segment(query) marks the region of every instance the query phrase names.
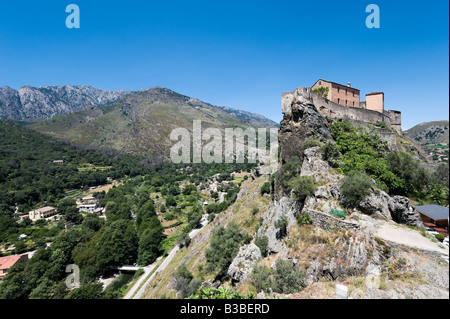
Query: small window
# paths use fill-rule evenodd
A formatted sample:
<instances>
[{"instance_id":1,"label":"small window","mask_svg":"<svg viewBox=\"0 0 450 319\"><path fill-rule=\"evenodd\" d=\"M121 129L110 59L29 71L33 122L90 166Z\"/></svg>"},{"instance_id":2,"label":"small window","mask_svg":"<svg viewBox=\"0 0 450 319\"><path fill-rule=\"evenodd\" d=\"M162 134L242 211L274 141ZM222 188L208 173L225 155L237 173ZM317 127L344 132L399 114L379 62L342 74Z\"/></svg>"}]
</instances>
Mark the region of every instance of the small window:
<instances>
[{"instance_id":1,"label":"small window","mask_svg":"<svg viewBox=\"0 0 450 319\"><path fill-rule=\"evenodd\" d=\"M338 98L338 102L336 103L340 104L340 98Z\"/></svg>"},{"instance_id":2,"label":"small window","mask_svg":"<svg viewBox=\"0 0 450 319\"><path fill-rule=\"evenodd\" d=\"M353 90L353 97L355 97L355 92Z\"/></svg>"},{"instance_id":3,"label":"small window","mask_svg":"<svg viewBox=\"0 0 450 319\"><path fill-rule=\"evenodd\" d=\"M322 83L323 82L319 81L319 85L322 85Z\"/></svg>"},{"instance_id":4,"label":"small window","mask_svg":"<svg viewBox=\"0 0 450 319\"><path fill-rule=\"evenodd\" d=\"M353 100L353 108L355 106L355 102Z\"/></svg>"},{"instance_id":5,"label":"small window","mask_svg":"<svg viewBox=\"0 0 450 319\"><path fill-rule=\"evenodd\" d=\"M337 87L337 91L339 94L340 90L340 87Z\"/></svg>"},{"instance_id":6,"label":"small window","mask_svg":"<svg viewBox=\"0 0 450 319\"><path fill-rule=\"evenodd\" d=\"M348 105L348 101L346 99L345 101L345 105L347 106Z\"/></svg>"},{"instance_id":7,"label":"small window","mask_svg":"<svg viewBox=\"0 0 450 319\"><path fill-rule=\"evenodd\" d=\"M347 93L347 88L345 91L345 95L347 95L348 91Z\"/></svg>"}]
</instances>

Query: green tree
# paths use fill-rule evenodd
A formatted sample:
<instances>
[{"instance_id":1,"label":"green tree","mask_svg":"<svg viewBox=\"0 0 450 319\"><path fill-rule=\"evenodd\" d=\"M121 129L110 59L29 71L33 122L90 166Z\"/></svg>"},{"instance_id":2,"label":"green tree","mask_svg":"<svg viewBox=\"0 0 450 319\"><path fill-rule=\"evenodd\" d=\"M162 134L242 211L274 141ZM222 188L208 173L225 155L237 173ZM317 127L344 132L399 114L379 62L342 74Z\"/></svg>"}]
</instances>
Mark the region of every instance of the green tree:
<instances>
[{"instance_id":1,"label":"green tree","mask_svg":"<svg viewBox=\"0 0 450 319\"><path fill-rule=\"evenodd\" d=\"M214 229L210 241L210 247L206 249L205 254L207 262L205 266L208 271L216 271L219 277L225 275L228 268L234 258L238 253L240 244L243 238L238 226L232 222L225 229L222 225L218 228Z\"/></svg>"},{"instance_id":2,"label":"green tree","mask_svg":"<svg viewBox=\"0 0 450 319\"><path fill-rule=\"evenodd\" d=\"M142 234L139 240L138 259L137 263L140 265L147 265L153 263L161 253L161 242L165 237L160 229L155 229L147 228Z\"/></svg>"},{"instance_id":3,"label":"green tree","mask_svg":"<svg viewBox=\"0 0 450 319\"><path fill-rule=\"evenodd\" d=\"M106 228L102 234L96 246L98 253L98 269L103 273L107 272L109 266L117 265L130 264L135 263L137 256L138 240L135 227L131 221L121 219L112 223L108 226Z\"/></svg>"}]
</instances>

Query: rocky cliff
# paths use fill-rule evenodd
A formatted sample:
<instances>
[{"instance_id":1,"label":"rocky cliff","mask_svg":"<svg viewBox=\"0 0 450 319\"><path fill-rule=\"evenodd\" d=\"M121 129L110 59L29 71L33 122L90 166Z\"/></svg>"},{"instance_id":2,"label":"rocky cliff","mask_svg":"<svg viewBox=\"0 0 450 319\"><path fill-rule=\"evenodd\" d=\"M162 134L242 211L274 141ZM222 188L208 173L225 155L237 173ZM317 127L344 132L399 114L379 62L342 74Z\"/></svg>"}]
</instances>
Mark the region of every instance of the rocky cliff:
<instances>
[{"instance_id":1,"label":"rocky cliff","mask_svg":"<svg viewBox=\"0 0 450 319\"><path fill-rule=\"evenodd\" d=\"M123 90L111 91L98 89L91 86L85 85L79 86L66 85L62 86L44 86L40 87L24 86L16 90L6 86L0 88L0 120L27 121L32 121L48 119L60 115L74 112L82 109L87 106L101 106L115 101L132 92Z\"/></svg>"}]
</instances>

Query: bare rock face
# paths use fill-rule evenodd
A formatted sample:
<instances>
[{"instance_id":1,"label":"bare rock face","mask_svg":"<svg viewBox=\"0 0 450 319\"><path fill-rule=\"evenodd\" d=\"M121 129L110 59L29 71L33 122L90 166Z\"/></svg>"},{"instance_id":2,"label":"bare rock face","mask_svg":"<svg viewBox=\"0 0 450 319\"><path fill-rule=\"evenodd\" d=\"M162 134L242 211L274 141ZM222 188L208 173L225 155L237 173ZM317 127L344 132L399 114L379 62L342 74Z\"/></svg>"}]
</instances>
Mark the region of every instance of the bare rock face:
<instances>
[{"instance_id":1,"label":"bare rock face","mask_svg":"<svg viewBox=\"0 0 450 319\"><path fill-rule=\"evenodd\" d=\"M86 85L78 86L65 85L61 86L44 86L40 87L24 86L17 90L7 87L0 87L0 119L7 119L17 121L30 121L48 119L52 117L77 111L91 105L98 106L104 105L115 101L132 92L122 90L114 91L102 90Z\"/></svg>"},{"instance_id":2,"label":"bare rock face","mask_svg":"<svg viewBox=\"0 0 450 319\"><path fill-rule=\"evenodd\" d=\"M333 208L341 208L340 200L339 183L343 176L338 174L333 174L327 161L322 160L322 155L320 147L313 147L305 150L301 173L300 176L310 176L314 178L315 182L321 186L316 187L314 194L306 198L303 209L307 209L316 210L324 212L328 212Z\"/></svg>"},{"instance_id":3,"label":"bare rock face","mask_svg":"<svg viewBox=\"0 0 450 319\"><path fill-rule=\"evenodd\" d=\"M382 254L379 251L378 245L370 234L363 230L355 232L348 240L343 240L336 242L333 249L326 258L317 258L312 262L306 272L308 284L318 281L325 277L334 280L345 278L349 276L358 276L363 275L375 267L381 265L384 259Z\"/></svg>"},{"instance_id":4,"label":"bare rock face","mask_svg":"<svg viewBox=\"0 0 450 319\"><path fill-rule=\"evenodd\" d=\"M241 247L237 255L229 267L227 274L235 281L241 282L241 283L247 280L254 266L258 260L262 258L261 252L259 248L254 244L249 244L249 245Z\"/></svg>"},{"instance_id":5,"label":"bare rock face","mask_svg":"<svg viewBox=\"0 0 450 319\"><path fill-rule=\"evenodd\" d=\"M329 130L326 121L318 111L312 102L304 97L301 93L296 90L283 94L282 105L284 115L280 124L279 137L279 143L281 151L281 160L283 163L288 161L294 157L298 157L302 162L304 153L303 141L308 138L316 138L321 141L332 140L331 132Z\"/></svg>"},{"instance_id":6,"label":"bare rock face","mask_svg":"<svg viewBox=\"0 0 450 319\"><path fill-rule=\"evenodd\" d=\"M282 240L279 229L275 227L275 223L282 218L286 217L288 224L288 229L296 223L296 217L299 210L298 204L296 202L292 202L289 198L283 197L278 201L272 202L272 205L265 217L262 225L259 229L257 235L259 237L268 236L268 248L267 246L268 253L276 253L285 251L286 249L285 245Z\"/></svg>"}]
</instances>

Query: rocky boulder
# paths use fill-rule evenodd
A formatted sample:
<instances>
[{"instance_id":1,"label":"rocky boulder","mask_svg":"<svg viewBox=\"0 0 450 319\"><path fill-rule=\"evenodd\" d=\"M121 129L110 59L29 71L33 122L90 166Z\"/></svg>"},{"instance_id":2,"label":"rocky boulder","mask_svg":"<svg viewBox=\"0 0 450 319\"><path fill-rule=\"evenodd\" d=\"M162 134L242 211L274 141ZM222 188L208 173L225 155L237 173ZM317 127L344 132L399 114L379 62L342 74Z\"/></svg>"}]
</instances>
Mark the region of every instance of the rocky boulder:
<instances>
[{"instance_id":1,"label":"rocky boulder","mask_svg":"<svg viewBox=\"0 0 450 319\"><path fill-rule=\"evenodd\" d=\"M237 255L234 259L229 267L227 274L235 281L242 282L247 280L254 266L258 260L262 258L260 249L253 243L246 246L241 247Z\"/></svg>"},{"instance_id":2,"label":"rocky boulder","mask_svg":"<svg viewBox=\"0 0 450 319\"><path fill-rule=\"evenodd\" d=\"M423 223L421 219L420 215L413 205L412 206L408 198L401 196L392 196L389 202L389 209L392 215L392 219L398 223L420 227L424 227Z\"/></svg>"},{"instance_id":3,"label":"rocky boulder","mask_svg":"<svg viewBox=\"0 0 450 319\"><path fill-rule=\"evenodd\" d=\"M391 197L385 192L381 190L376 190L360 202L358 209L363 213L374 217L391 220L392 219L391 214L389 207L389 202L391 201Z\"/></svg>"}]
</instances>

